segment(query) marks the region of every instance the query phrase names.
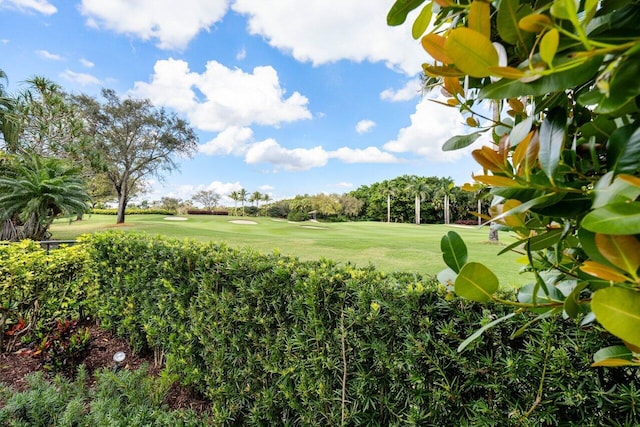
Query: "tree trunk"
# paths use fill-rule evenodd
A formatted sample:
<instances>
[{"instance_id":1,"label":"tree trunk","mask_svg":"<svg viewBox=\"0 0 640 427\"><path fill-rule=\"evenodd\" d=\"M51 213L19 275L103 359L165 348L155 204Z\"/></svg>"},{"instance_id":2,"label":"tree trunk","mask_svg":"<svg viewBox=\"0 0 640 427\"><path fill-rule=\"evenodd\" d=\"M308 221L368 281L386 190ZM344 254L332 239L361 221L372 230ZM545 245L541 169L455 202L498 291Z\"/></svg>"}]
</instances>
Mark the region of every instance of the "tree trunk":
<instances>
[{"instance_id":1,"label":"tree trunk","mask_svg":"<svg viewBox=\"0 0 640 427\"><path fill-rule=\"evenodd\" d=\"M450 222L450 214L449 197L446 193L444 196L444 220L445 224L449 224Z\"/></svg>"},{"instance_id":2,"label":"tree trunk","mask_svg":"<svg viewBox=\"0 0 640 427\"><path fill-rule=\"evenodd\" d=\"M388 193L387 198L387 223L390 223L390 196Z\"/></svg>"},{"instance_id":3,"label":"tree trunk","mask_svg":"<svg viewBox=\"0 0 640 427\"><path fill-rule=\"evenodd\" d=\"M416 225L419 225L420 223L420 197L418 196L416 196L415 201L415 221Z\"/></svg>"},{"instance_id":4,"label":"tree trunk","mask_svg":"<svg viewBox=\"0 0 640 427\"><path fill-rule=\"evenodd\" d=\"M127 198L126 189L124 189L118 193L118 207L116 224L121 224L125 222L125 213L127 201Z\"/></svg>"},{"instance_id":5,"label":"tree trunk","mask_svg":"<svg viewBox=\"0 0 640 427\"><path fill-rule=\"evenodd\" d=\"M480 215L481 213L481 201L482 200L478 199L477 204L477 211ZM478 217L478 224L480 227L482 223L482 219L479 215Z\"/></svg>"},{"instance_id":6,"label":"tree trunk","mask_svg":"<svg viewBox=\"0 0 640 427\"><path fill-rule=\"evenodd\" d=\"M494 223L492 222L490 225L489 237L489 241L493 243L495 243L499 242L498 230L498 226Z\"/></svg>"}]
</instances>

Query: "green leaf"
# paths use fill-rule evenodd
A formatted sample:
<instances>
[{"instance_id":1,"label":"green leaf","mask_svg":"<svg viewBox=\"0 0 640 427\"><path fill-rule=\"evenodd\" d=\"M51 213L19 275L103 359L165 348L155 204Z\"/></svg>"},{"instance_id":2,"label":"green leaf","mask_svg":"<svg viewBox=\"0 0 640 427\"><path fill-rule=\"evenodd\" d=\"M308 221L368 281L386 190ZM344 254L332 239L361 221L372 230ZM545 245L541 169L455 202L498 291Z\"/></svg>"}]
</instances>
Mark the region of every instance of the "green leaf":
<instances>
[{"instance_id":1,"label":"green leaf","mask_svg":"<svg viewBox=\"0 0 640 427\"><path fill-rule=\"evenodd\" d=\"M549 111L541 126L539 137L540 141L539 158L542 169L552 182L556 174L564 144L566 134L567 116L566 112L562 107L557 107Z\"/></svg>"},{"instance_id":2,"label":"green leaf","mask_svg":"<svg viewBox=\"0 0 640 427\"><path fill-rule=\"evenodd\" d=\"M560 311L556 308L554 309L540 314L530 321L528 322L510 335L510 339L516 338L523 334L526 330L528 328L533 324L538 321L543 320Z\"/></svg>"},{"instance_id":3,"label":"green leaf","mask_svg":"<svg viewBox=\"0 0 640 427\"><path fill-rule=\"evenodd\" d=\"M575 287L571 293L567 297L564 302L564 310L570 318L576 318L580 311L580 302L579 304L580 293L588 286L588 282L583 282Z\"/></svg>"},{"instance_id":4,"label":"green leaf","mask_svg":"<svg viewBox=\"0 0 640 427\"><path fill-rule=\"evenodd\" d=\"M471 262L464 265L459 273L455 283L455 293L464 298L479 302L486 302L492 299L492 295L499 289L499 283L498 279L492 271L482 264L474 262Z\"/></svg>"},{"instance_id":5,"label":"green leaf","mask_svg":"<svg viewBox=\"0 0 640 427\"><path fill-rule=\"evenodd\" d=\"M519 0L502 0L499 5L497 16L497 27L500 37L507 42L513 45L519 45L522 47L526 47L531 36L522 32L518 24L521 18L532 13L532 9L530 5L520 5Z\"/></svg>"},{"instance_id":6,"label":"green leaf","mask_svg":"<svg viewBox=\"0 0 640 427\"><path fill-rule=\"evenodd\" d=\"M482 335L485 331L498 324L506 320L507 320L516 315L515 311L514 313L510 313L487 324L483 326L477 330L460 344L457 349L457 352L461 352L472 342Z\"/></svg>"},{"instance_id":7,"label":"green leaf","mask_svg":"<svg viewBox=\"0 0 640 427\"><path fill-rule=\"evenodd\" d=\"M564 295L551 283L547 283L548 296L543 288L534 284L529 284L524 286L519 289L517 298L519 302L527 304L535 304L535 307L530 310L537 313L543 313L558 307L550 306L536 307L540 305L553 304L563 304L565 299ZM535 300L534 297L534 291L535 293Z\"/></svg>"},{"instance_id":8,"label":"green leaf","mask_svg":"<svg viewBox=\"0 0 640 427\"><path fill-rule=\"evenodd\" d=\"M640 202L633 202L629 203L613 203L594 210L585 216L582 222L582 226L586 229L597 233L621 235L636 234L640 234Z\"/></svg>"},{"instance_id":9,"label":"green leaf","mask_svg":"<svg viewBox=\"0 0 640 427\"><path fill-rule=\"evenodd\" d=\"M444 151L452 151L464 148L470 145L476 141L481 135L484 131L476 132L471 134L455 136L449 139L443 144L442 149Z\"/></svg>"},{"instance_id":10,"label":"green leaf","mask_svg":"<svg viewBox=\"0 0 640 427\"><path fill-rule=\"evenodd\" d=\"M463 240L457 232L449 231L441 240L441 249L443 254L443 258L447 266L448 266L458 274L467 261L467 248Z\"/></svg>"},{"instance_id":11,"label":"green leaf","mask_svg":"<svg viewBox=\"0 0 640 427\"><path fill-rule=\"evenodd\" d=\"M404 23L409 12L410 12L422 4L425 0L396 0L387 15L387 24L390 26L396 26L400 25Z\"/></svg>"},{"instance_id":12,"label":"green leaf","mask_svg":"<svg viewBox=\"0 0 640 427\"><path fill-rule=\"evenodd\" d=\"M432 14L433 3L429 2L422 10L414 22L412 28L412 36L415 40L419 39L426 30L431 22Z\"/></svg>"},{"instance_id":13,"label":"green leaf","mask_svg":"<svg viewBox=\"0 0 640 427\"><path fill-rule=\"evenodd\" d=\"M515 80L503 79L497 82L482 88L479 94L479 99L497 99L514 98L531 95L536 96L546 95L557 92L580 85L591 79L598 71L603 58L598 57L587 60L582 64L570 69L544 76L532 82L526 83ZM558 67L560 62L554 64Z\"/></svg>"},{"instance_id":14,"label":"green leaf","mask_svg":"<svg viewBox=\"0 0 640 427\"><path fill-rule=\"evenodd\" d=\"M607 359L618 359L633 360L633 352L623 345L616 345L603 348L597 351L593 356L594 362L600 362Z\"/></svg>"},{"instance_id":15,"label":"green leaf","mask_svg":"<svg viewBox=\"0 0 640 427\"><path fill-rule=\"evenodd\" d=\"M613 170L615 175L626 173L633 174L640 169L640 128L635 124L616 129L610 137L607 149L607 162L610 170Z\"/></svg>"},{"instance_id":16,"label":"green leaf","mask_svg":"<svg viewBox=\"0 0 640 427\"><path fill-rule=\"evenodd\" d=\"M601 114L611 114L622 109L626 105L632 102L640 93L640 81L637 77L640 73L640 58L636 55L622 62L612 71L607 90L602 92L599 87L595 87L589 92L582 94L578 99L579 103L583 105L595 105L594 112Z\"/></svg>"},{"instance_id":17,"label":"green leaf","mask_svg":"<svg viewBox=\"0 0 640 427\"><path fill-rule=\"evenodd\" d=\"M554 245L560 241L562 236L563 230L561 229L553 229L542 234L537 235L529 239L528 240L529 249L532 251L536 251L545 249Z\"/></svg>"},{"instance_id":18,"label":"green leaf","mask_svg":"<svg viewBox=\"0 0 640 427\"><path fill-rule=\"evenodd\" d=\"M552 3L550 11L552 16L556 17L556 18L574 21L577 21L577 9L576 5L575 0L557 0Z\"/></svg>"},{"instance_id":19,"label":"green leaf","mask_svg":"<svg viewBox=\"0 0 640 427\"><path fill-rule=\"evenodd\" d=\"M487 77L490 73L488 67L498 66L498 53L489 38L478 32L464 27L458 27L450 32L445 43L445 47L448 57L449 55L457 68L472 77Z\"/></svg>"},{"instance_id":20,"label":"green leaf","mask_svg":"<svg viewBox=\"0 0 640 427\"><path fill-rule=\"evenodd\" d=\"M457 273L451 269L449 268L448 268L441 271L437 274L437 278L440 283L446 286L448 286L453 287L456 279L457 277Z\"/></svg>"},{"instance_id":21,"label":"green leaf","mask_svg":"<svg viewBox=\"0 0 640 427\"><path fill-rule=\"evenodd\" d=\"M514 147L524 140L531 130L531 127L533 123L533 118L534 117L530 116L525 119L513 127L513 128L509 135L509 141L512 147Z\"/></svg>"},{"instance_id":22,"label":"green leaf","mask_svg":"<svg viewBox=\"0 0 640 427\"><path fill-rule=\"evenodd\" d=\"M634 346L640 346L640 292L619 287L610 287L594 292L591 303L591 307L599 323L611 333Z\"/></svg>"},{"instance_id":23,"label":"green leaf","mask_svg":"<svg viewBox=\"0 0 640 427\"><path fill-rule=\"evenodd\" d=\"M593 192L595 195L592 207L596 209L612 203L621 203L633 201L640 195L640 187L633 185L626 180L621 178L620 176L615 178L612 183L613 171L611 171L602 176L595 186Z\"/></svg>"}]
</instances>

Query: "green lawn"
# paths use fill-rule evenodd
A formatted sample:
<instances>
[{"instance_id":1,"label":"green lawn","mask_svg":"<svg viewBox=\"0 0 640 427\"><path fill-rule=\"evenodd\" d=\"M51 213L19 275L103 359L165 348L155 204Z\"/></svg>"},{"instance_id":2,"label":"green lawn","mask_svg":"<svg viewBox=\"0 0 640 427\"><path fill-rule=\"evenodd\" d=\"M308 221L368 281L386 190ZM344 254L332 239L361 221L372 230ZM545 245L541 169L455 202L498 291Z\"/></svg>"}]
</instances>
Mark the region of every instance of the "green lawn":
<instances>
[{"instance_id":1,"label":"green lawn","mask_svg":"<svg viewBox=\"0 0 640 427\"><path fill-rule=\"evenodd\" d=\"M275 251L305 260L327 258L343 263L350 262L358 266L375 265L379 270L415 272L434 276L445 267L440 250L440 239L448 230L455 230L465 239L469 253L469 260L484 263L496 273L503 286L520 285L530 280L531 276L518 274L522 265L516 261L521 256L511 253L497 255L504 245L488 244L488 228L435 225L391 224L374 222L320 223L310 222L296 223L262 217L188 216L186 221L167 221L163 215L127 215L125 225L115 226L115 216L103 215L91 215L80 221L71 223L67 220L57 220L51 228L54 239L72 239L81 234L113 229L125 231L140 231L177 238L190 238L203 241L223 241L234 247L250 247L258 251L269 253ZM502 232L500 238L503 244L511 243L514 239ZM257 224L235 224L231 220L251 220Z\"/></svg>"}]
</instances>

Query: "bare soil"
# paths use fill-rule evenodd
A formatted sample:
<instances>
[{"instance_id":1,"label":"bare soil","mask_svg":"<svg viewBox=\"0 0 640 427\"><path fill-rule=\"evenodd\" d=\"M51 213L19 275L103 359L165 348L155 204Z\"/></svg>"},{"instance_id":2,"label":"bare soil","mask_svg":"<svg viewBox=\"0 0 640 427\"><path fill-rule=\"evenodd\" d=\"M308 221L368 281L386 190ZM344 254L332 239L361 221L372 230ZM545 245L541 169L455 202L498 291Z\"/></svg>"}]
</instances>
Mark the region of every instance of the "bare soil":
<instances>
[{"instance_id":1,"label":"bare soil","mask_svg":"<svg viewBox=\"0 0 640 427\"><path fill-rule=\"evenodd\" d=\"M76 362L77 365L84 364L90 376L90 387L95 382L94 373L102 368L114 368L113 355L120 350L126 354L126 358L121 369L135 370L146 364L149 368L149 375L158 375L162 368L154 365L153 354L147 355L135 355L126 341L116 337L109 332L102 329L93 322L87 322L81 327L88 327L91 337L89 347ZM10 353L0 353L0 382L18 391L23 391L27 386L25 378L28 374L38 371L44 371L42 357L33 356L27 352L18 350ZM200 396L196 392L178 384L174 384L165 398L165 402L170 409L185 409L189 408L200 413L207 412L210 408L209 402ZM47 372L49 376L55 375Z\"/></svg>"}]
</instances>

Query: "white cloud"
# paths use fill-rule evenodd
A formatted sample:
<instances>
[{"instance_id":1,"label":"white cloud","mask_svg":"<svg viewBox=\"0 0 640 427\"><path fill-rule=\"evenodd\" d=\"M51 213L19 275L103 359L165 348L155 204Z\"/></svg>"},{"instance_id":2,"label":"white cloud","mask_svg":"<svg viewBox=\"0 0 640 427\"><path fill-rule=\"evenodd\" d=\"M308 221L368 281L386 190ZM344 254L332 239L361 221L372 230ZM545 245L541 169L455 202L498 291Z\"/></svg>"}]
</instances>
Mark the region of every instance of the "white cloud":
<instances>
[{"instance_id":1,"label":"white cloud","mask_svg":"<svg viewBox=\"0 0 640 427\"><path fill-rule=\"evenodd\" d=\"M246 57L246 51L243 47L243 49L239 51L236 55L236 60L241 61L245 59Z\"/></svg>"},{"instance_id":2,"label":"white cloud","mask_svg":"<svg viewBox=\"0 0 640 427\"><path fill-rule=\"evenodd\" d=\"M383 91L380 95L380 99L395 102L407 101L412 99L416 97L420 94L421 88L421 84L420 80L416 79L412 79L402 88L397 90L393 89L387 89Z\"/></svg>"},{"instance_id":3,"label":"white cloud","mask_svg":"<svg viewBox=\"0 0 640 427\"><path fill-rule=\"evenodd\" d=\"M262 185L258 187L258 190L267 192L272 191L276 188L270 185Z\"/></svg>"},{"instance_id":4,"label":"white cloud","mask_svg":"<svg viewBox=\"0 0 640 427\"><path fill-rule=\"evenodd\" d=\"M251 146L244 157L247 164L269 163L273 165L278 169L290 171L301 171L326 165L329 157L327 153L320 145L309 149L304 148L288 149L281 146L273 139L269 139L255 143Z\"/></svg>"},{"instance_id":5,"label":"white cloud","mask_svg":"<svg viewBox=\"0 0 640 427\"><path fill-rule=\"evenodd\" d=\"M249 147L249 142L251 142L253 138L253 133L252 129L244 127L242 128L232 126L219 133L215 138L200 146L199 151L205 154L212 155L241 155L245 153Z\"/></svg>"},{"instance_id":6,"label":"white cloud","mask_svg":"<svg viewBox=\"0 0 640 427\"><path fill-rule=\"evenodd\" d=\"M353 186L353 184L349 182L340 182L333 185L334 187L346 189L347 188L352 188Z\"/></svg>"},{"instance_id":7,"label":"white cloud","mask_svg":"<svg viewBox=\"0 0 640 427\"><path fill-rule=\"evenodd\" d=\"M202 130L211 131L222 131L230 126L245 127L253 124L277 126L284 122L291 122L312 117L307 107L308 99L296 91L286 98L286 92L280 85L277 72L270 66L255 67L251 74L237 68L231 69L215 61L209 61L203 74L191 72L187 63L181 60L168 59L156 62L151 83L136 82L132 92L135 97L148 98L155 104L173 108L180 112L187 114L192 125Z\"/></svg>"},{"instance_id":8,"label":"white cloud","mask_svg":"<svg viewBox=\"0 0 640 427\"><path fill-rule=\"evenodd\" d=\"M397 163L400 161L394 155L382 151L376 147L368 147L364 149L354 149L346 147L342 147L337 150L329 152L329 156L340 160L345 163Z\"/></svg>"},{"instance_id":9,"label":"white cloud","mask_svg":"<svg viewBox=\"0 0 640 427\"><path fill-rule=\"evenodd\" d=\"M87 59L81 58L79 61L84 67L89 68L93 68L95 64Z\"/></svg>"},{"instance_id":10,"label":"white cloud","mask_svg":"<svg viewBox=\"0 0 640 427\"><path fill-rule=\"evenodd\" d=\"M355 129L358 134L362 134L368 132L374 128L376 124L374 121L370 120L360 120L356 125Z\"/></svg>"},{"instance_id":11,"label":"white cloud","mask_svg":"<svg viewBox=\"0 0 640 427\"><path fill-rule=\"evenodd\" d=\"M346 59L358 62L365 61L377 62L381 61L394 68L400 69L410 76L419 72L426 56L419 43L410 36L411 25L404 25L397 27L389 27L386 23L386 15L392 4L387 0L306 0L303 4L298 0L235 0L232 8L237 12L248 16L250 33L264 37L270 45L289 53L298 60L318 65ZM412 17L407 20L412 23Z\"/></svg>"},{"instance_id":12,"label":"white cloud","mask_svg":"<svg viewBox=\"0 0 640 427\"><path fill-rule=\"evenodd\" d=\"M396 140L390 141L384 144L383 148L391 152L404 153L413 153L435 162L445 162L454 161L468 154L471 148L447 152L442 151L441 147L446 140L453 136L470 133L463 123L464 120L456 108L448 107L431 101L425 97L416 107L416 112L411 115L411 125L400 130ZM474 149L481 142L477 141L473 146Z\"/></svg>"},{"instance_id":13,"label":"white cloud","mask_svg":"<svg viewBox=\"0 0 640 427\"><path fill-rule=\"evenodd\" d=\"M57 8L49 2L45 0L5 0L7 1L0 0L0 8L4 6L11 9L16 9L23 12L29 12L34 11L46 15L51 15L57 13Z\"/></svg>"},{"instance_id":14,"label":"white cloud","mask_svg":"<svg viewBox=\"0 0 640 427\"><path fill-rule=\"evenodd\" d=\"M119 33L131 35L144 40L154 39L159 49L182 50L201 30L208 30L212 25L221 20L227 11L229 0L183 0L178 4L172 0L83 0L79 10L87 19L87 24L92 27L103 28Z\"/></svg>"},{"instance_id":15,"label":"white cloud","mask_svg":"<svg viewBox=\"0 0 640 427\"><path fill-rule=\"evenodd\" d=\"M62 61L63 57L60 55L49 52L46 50L39 50L35 51L35 53L42 58L46 59L47 60L58 61Z\"/></svg>"},{"instance_id":16,"label":"white cloud","mask_svg":"<svg viewBox=\"0 0 640 427\"><path fill-rule=\"evenodd\" d=\"M83 86L92 85L98 85L102 84L102 81L96 77L90 74L84 73L77 73L68 69L60 74L61 77L67 80L72 82L77 83Z\"/></svg>"}]
</instances>

